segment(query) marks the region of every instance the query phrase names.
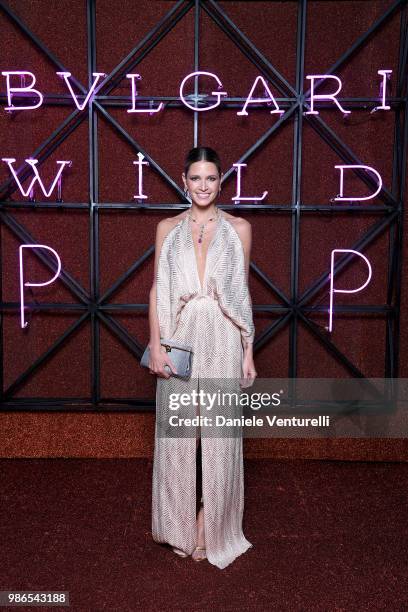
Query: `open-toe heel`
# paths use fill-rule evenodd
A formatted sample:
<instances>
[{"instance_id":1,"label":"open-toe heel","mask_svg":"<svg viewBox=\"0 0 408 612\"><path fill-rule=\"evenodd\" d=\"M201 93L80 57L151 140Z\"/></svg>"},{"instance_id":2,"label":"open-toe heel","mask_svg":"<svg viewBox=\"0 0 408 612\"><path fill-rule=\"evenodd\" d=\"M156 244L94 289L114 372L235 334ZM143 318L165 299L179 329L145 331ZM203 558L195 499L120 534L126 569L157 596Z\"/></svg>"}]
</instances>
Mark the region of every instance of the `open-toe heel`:
<instances>
[{"instance_id":1,"label":"open-toe heel","mask_svg":"<svg viewBox=\"0 0 408 612\"><path fill-rule=\"evenodd\" d=\"M207 558L206 553L206 549L205 547L197 546L194 550L192 554L192 559L196 562L198 562L206 559Z\"/></svg>"},{"instance_id":2,"label":"open-toe heel","mask_svg":"<svg viewBox=\"0 0 408 612\"><path fill-rule=\"evenodd\" d=\"M185 558L189 556L189 555L180 549L176 548L177 547L172 547L172 551L177 555L182 558Z\"/></svg>"},{"instance_id":3,"label":"open-toe heel","mask_svg":"<svg viewBox=\"0 0 408 612\"><path fill-rule=\"evenodd\" d=\"M206 552L206 548L207 547L198 545L194 550L191 556L193 560L197 562L202 561L207 558ZM200 511L203 510L203 498L201 498L200 506ZM203 535L202 540L204 540L204 526L203 524L202 531L203 529L202 534ZM198 540L201 539L198 536ZM204 521L204 516L203 519Z\"/></svg>"}]
</instances>

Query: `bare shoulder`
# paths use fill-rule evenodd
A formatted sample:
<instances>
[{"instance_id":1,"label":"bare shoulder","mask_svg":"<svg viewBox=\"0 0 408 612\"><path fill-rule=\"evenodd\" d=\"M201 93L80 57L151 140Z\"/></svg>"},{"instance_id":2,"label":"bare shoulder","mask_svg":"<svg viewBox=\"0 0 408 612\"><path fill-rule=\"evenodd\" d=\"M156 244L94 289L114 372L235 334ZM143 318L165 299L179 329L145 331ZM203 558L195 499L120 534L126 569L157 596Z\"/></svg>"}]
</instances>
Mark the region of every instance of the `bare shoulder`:
<instances>
[{"instance_id":1,"label":"bare shoulder","mask_svg":"<svg viewBox=\"0 0 408 612\"><path fill-rule=\"evenodd\" d=\"M252 227L250 222L245 219L241 217L236 217L228 213L224 212L226 218L232 225L236 231L243 242L247 242L251 240L252 231Z\"/></svg>"},{"instance_id":2,"label":"bare shoulder","mask_svg":"<svg viewBox=\"0 0 408 612\"><path fill-rule=\"evenodd\" d=\"M157 239L163 241L167 235L186 215L186 211L182 211L184 212L172 217L168 217L163 219L158 223L156 231Z\"/></svg>"}]
</instances>

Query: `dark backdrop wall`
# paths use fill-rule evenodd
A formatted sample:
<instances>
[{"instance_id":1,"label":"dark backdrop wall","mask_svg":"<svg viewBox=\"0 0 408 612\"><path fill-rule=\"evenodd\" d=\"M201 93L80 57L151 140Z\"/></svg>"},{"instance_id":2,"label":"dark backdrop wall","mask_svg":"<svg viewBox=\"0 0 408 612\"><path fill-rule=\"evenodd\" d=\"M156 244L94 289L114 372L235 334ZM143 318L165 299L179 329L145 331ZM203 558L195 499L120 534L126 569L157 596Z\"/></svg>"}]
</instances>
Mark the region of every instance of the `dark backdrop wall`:
<instances>
[{"instance_id":1,"label":"dark backdrop wall","mask_svg":"<svg viewBox=\"0 0 408 612\"><path fill-rule=\"evenodd\" d=\"M7 0L0 11L1 70L29 70L36 74L38 90L57 96L39 110L6 113L5 78L1 76L0 157L15 157L19 168L76 109L64 103L65 83L57 77L52 55L87 88L89 60L95 71L110 73L163 18L159 28L133 55L140 60L131 71L140 73L139 96L170 96L177 100L182 79L194 70L195 16L199 11L198 37L199 68L218 74L229 97L245 98L260 70L221 29L226 15L254 45L252 52L263 68L269 70L271 91L278 97L294 98L298 70L304 60L304 75L325 73L371 26L384 17L365 42L333 72L343 80L343 106L353 112L346 120L336 108L319 108L323 129L295 110L276 131L268 132L280 119L265 109L248 109L248 117L237 117L238 108L225 107L198 114L197 143L217 149L226 172L266 133L265 141L248 157L243 175L245 192L257 195L268 189L267 205L280 205L280 209L235 212L252 222L254 236L250 287L255 309L257 344L255 358L259 377L345 377L354 375L346 361L367 377L384 377L391 363L386 354L387 315L383 312L336 314L333 334L327 335L328 312L303 312L308 321L297 318L282 296L292 302L294 288L300 296L328 270L332 248L350 248L388 213L360 211L366 204L357 204L352 214L312 210L314 206L327 205L339 192L339 175L334 165L348 162L324 138L331 129L361 162L377 169L402 213L384 227L363 250L373 265L373 280L363 293L336 297L336 304L386 306L390 236L402 228L406 146L402 123L406 110L406 76L395 109L400 108L400 175L393 181L393 153L396 134L396 111L371 113L372 103L357 109L349 98L377 98L379 89L378 68L393 69L392 95L397 96L401 27L406 29L407 2L371 1L205 2L205 10L187 2L78 0ZM125 106L106 105L101 98L101 105L75 126L79 113L64 126L65 140L53 151L50 142L36 157L46 154L40 170L47 185L55 174L56 160L73 159L63 183L63 203L77 203L78 208L22 205L4 161L0 165L2 286L3 402L3 455L37 455L126 456L152 454L153 412L107 412L106 407L115 398L125 408L154 399L155 381L138 364L137 353L149 339L147 310L111 306L146 304L153 276L154 229L161 218L181 211L158 210L153 204L181 205L180 193L152 165L144 174L144 188L151 210L131 206L137 183L134 166L139 146L181 189L184 154L194 145L194 113L181 105L168 103L164 112L149 116L128 114ZM26 294L29 302L74 304L78 307L34 311L27 329L20 329L19 312L18 246L29 239L54 247L61 257L64 269L88 296L84 302L62 281ZM305 456L355 458L402 458L406 453L404 441L246 440L246 455ZM407 377L407 301L405 244L395 241L395 250L402 263L399 329L397 284L391 296L392 334L399 347L399 363L389 375ZM51 398L65 398L66 406L91 398L101 401L95 412L85 405L76 413L38 411ZM92 291L102 295L147 251L147 256L105 302L100 318L92 305ZM366 269L354 264L338 277L344 287L354 287L365 280ZM89 315L42 364L26 372L87 310ZM234 213L235 173L224 183L221 203ZM31 280L48 278L50 271L34 256L26 262ZM130 81L123 76L108 95L129 97ZM171 10L187 12L167 34L160 38ZM347 183L354 194L367 195L371 190L356 176ZM329 305L327 282L307 305ZM296 216L289 211L296 200L311 209ZM202 78L200 87L212 92L213 83ZM35 412L28 411L28 398L43 398L33 403ZM297 288L290 279L298 261ZM381 208L386 203L381 196L370 203ZM29 36L31 31L46 48L48 54ZM300 85L307 91L311 83L304 77ZM280 75L273 84L271 64ZM335 356L337 349L347 360ZM149 41L158 41L149 51Z\"/></svg>"}]
</instances>

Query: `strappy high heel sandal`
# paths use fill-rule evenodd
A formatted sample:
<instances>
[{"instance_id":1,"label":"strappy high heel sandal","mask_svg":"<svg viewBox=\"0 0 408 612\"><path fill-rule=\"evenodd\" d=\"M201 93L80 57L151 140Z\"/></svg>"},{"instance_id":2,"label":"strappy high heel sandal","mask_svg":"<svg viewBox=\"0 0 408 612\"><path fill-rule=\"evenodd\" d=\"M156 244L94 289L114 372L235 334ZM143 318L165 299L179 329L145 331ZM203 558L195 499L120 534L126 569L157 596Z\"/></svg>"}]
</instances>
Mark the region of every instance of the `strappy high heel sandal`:
<instances>
[{"instance_id":1,"label":"strappy high heel sandal","mask_svg":"<svg viewBox=\"0 0 408 612\"><path fill-rule=\"evenodd\" d=\"M205 560L207 558L206 551L206 547L204 546L197 546L194 550L191 556L194 561L197 562ZM203 498L201 498L200 505L201 506L200 511L202 507L203 509Z\"/></svg>"},{"instance_id":2,"label":"strappy high heel sandal","mask_svg":"<svg viewBox=\"0 0 408 612\"><path fill-rule=\"evenodd\" d=\"M177 555L182 558L185 558L189 556L189 555L180 549L176 548L177 547L172 547L172 551Z\"/></svg>"},{"instance_id":3,"label":"strappy high heel sandal","mask_svg":"<svg viewBox=\"0 0 408 612\"><path fill-rule=\"evenodd\" d=\"M194 561L197 562L204 560L207 558L206 553L206 548L204 547L197 546L194 550L191 556ZM195 553L199 553L196 556Z\"/></svg>"}]
</instances>

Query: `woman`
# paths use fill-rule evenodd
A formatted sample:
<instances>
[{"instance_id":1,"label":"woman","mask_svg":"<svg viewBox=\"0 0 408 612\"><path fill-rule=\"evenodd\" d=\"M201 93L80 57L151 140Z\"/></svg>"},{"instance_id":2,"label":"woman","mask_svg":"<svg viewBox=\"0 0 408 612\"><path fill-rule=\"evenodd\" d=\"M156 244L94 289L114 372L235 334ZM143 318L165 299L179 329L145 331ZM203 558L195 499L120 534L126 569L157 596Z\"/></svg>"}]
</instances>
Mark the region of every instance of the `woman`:
<instances>
[{"instance_id":1,"label":"woman","mask_svg":"<svg viewBox=\"0 0 408 612\"><path fill-rule=\"evenodd\" d=\"M251 226L247 221L224 212L216 207L216 201L221 191L222 172L218 156L212 148L200 147L191 150L187 156L183 176L186 197L191 198L191 208L174 217L162 220L157 227L154 283L150 293L149 315L150 331L150 372L157 375L156 408L156 428L153 473L152 502L152 533L154 541L170 544L178 556L190 556L197 561L204 559L222 569L251 546L244 536L242 530L244 499L242 437L170 437L162 434L160 427L175 413L169 409L169 394L197 391L210 380L247 378L246 385L251 385L256 376L253 358L254 328L248 282L251 241ZM191 376L187 380L172 375L167 368L176 371L170 355L160 343L160 338L173 340L193 348ZM196 517L197 488L197 449L201 442L202 504ZM204 408L198 405L194 410L199 414Z\"/></svg>"}]
</instances>

